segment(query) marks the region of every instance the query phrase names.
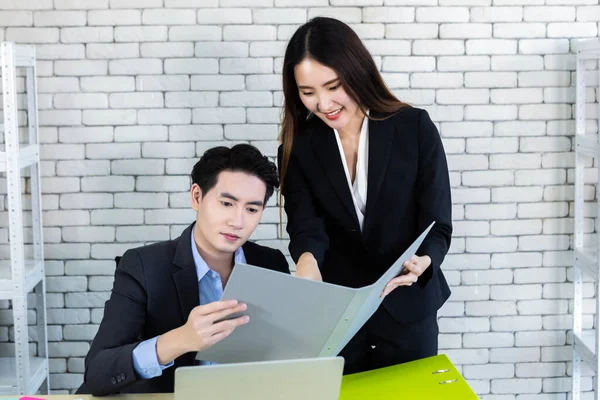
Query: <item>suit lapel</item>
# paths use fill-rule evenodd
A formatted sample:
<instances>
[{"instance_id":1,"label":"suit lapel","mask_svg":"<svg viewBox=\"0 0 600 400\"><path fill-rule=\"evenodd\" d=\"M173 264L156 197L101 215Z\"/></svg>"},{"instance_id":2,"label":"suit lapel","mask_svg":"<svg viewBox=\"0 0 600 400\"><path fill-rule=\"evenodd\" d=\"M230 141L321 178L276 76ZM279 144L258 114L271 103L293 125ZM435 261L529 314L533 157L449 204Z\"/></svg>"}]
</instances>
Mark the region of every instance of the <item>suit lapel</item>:
<instances>
[{"instance_id":1,"label":"suit lapel","mask_svg":"<svg viewBox=\"0 0 600 400\"><path fill-rule=\"evenodd\" d=\"M259 255L254 247L252 242L246 242L242 247L247 264L262 267L264 267L264 262L265 262L264 258Z\"/></svg>"},{"instance_id":2,"label":"suit lapel","mask_svg":"<svg viewBox=\"0 0 600 400\"><path fill-rule=\"evenodd\" d=\"M342 162L341 156L333 130L323 123L318 123L312 136L311 141L317 157L323 168L330 182L343 205L352 217L355 224L358 225L358 221L347 179Z\"/></svg>"},{"instance_id":3,"label":"suit lapel","mask_svg":"<svg viewBox=\"0 0 600 400\"><path fill-rule=\"evenodd\" d=\"M389 119L383 120L369 120L369 148L367 192L367 200L363 230L363 235L366 236L368 228L369 218L374 213L378 195L380 191L385 175L391 152L393 138L394 128ZM378 118L383 116L374 113L373 117Z\"/></svg>"},{"instance_id":4,"label":"suit lapel","mask_svg":"<svg viewBox=\"0 0 600 400\"><path fill-rule=\"evenodd\" d=\"M185 321L187 319L192 309L199 305L199 297L198 278L195 265L193 258L191 244L191 234L192 224L186 229L178 239L175 255L173 263L179 269L172 274L181 306Z\"/></svg>"}]
</instances>

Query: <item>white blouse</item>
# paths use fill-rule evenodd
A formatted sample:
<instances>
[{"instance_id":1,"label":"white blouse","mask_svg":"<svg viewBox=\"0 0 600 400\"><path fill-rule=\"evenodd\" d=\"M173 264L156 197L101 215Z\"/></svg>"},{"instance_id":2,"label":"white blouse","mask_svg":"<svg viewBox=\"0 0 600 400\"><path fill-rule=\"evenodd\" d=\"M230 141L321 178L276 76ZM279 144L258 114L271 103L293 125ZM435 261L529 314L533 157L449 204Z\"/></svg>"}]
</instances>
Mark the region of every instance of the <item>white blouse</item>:
<instances>
[{"instance_id":1,"label":"white blouse","mask_svg":"<svg viewBox=\"0 0 600 400\"><path fill-rule=\"evenodd\" d=\"M335 136L338 146L351 194L361 231L363 230L364 213L365 213L367 198L367 193L369 141L368 118L366 115L362 124L357 154L357 162L354 183L352 183L342 144L338 131L334 129Z\"/></svg>"}]
</instances>

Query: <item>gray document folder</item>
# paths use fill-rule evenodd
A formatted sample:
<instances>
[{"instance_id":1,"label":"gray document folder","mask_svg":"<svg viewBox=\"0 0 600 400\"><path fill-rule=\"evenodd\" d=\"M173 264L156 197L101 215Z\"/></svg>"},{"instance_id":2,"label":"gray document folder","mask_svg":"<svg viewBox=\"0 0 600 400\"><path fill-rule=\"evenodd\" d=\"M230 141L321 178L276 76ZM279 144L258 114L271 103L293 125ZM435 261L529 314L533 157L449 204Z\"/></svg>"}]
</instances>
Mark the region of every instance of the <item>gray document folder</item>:
<instances>
[{"instance_id":1,"label":"gray document folder","mask_svg":"<svg viewBox=\"0 0 600 400\"><path fill-rule=\"evenodd\" d=\"M224 291L222 300L234 299L247 304L247 310L238 315L249 315L249 323L239 327L229 336L209 349L197 353L196 359L220 363L232 363L336 356L378 308L382 301L380 295L388 281L402 272L404 262L413 256L434 224L433 222L375 283L361 288L352 288L305 279L245 264L236 264Z\"/></svg>"}]
</instances>

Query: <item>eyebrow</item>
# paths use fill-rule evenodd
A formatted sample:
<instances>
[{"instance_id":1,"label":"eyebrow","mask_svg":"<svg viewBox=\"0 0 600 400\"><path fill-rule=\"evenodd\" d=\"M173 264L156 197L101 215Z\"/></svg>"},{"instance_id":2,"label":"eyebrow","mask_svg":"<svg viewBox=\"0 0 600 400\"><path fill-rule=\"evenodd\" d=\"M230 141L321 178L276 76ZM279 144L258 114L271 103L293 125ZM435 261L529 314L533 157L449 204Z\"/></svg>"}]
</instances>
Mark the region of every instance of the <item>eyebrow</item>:
<instances>
[{"instance_id":1,"label":"eyebrow","mask_svg":"<svg viewBox=\"0 0 600 400\"><path fill-rule=\"evenodd\" d=\"M239 201L239 199L233 195L227 192L224 192L219 196L224 197L230 199L234 201ZM253 201L246 203L249 205L253 205L257 206L262 207L264 206L264 202L259 200L255 201Z\"/></svg>"},{"instance_id":2,"label":"eyebrow","mask_svg":"<svg viewBox=\"0 0 600 400\"><path fill-rule=\"evenodd\" d=\"M322 86L327 86L340 80L340 78L338 77L324 83ZM298 88L303 89L311 89L313 88L309 86L299 85Z\"/></svg>"}]
</instances>

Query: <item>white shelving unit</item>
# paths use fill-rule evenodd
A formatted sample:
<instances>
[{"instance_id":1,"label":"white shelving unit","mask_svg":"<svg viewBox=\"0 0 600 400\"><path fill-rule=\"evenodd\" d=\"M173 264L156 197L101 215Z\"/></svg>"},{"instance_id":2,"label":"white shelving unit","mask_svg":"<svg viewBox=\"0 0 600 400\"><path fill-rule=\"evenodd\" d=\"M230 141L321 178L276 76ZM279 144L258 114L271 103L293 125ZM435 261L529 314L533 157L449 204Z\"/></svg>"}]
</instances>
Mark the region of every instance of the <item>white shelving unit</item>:
<instances>
[{"instance_id":1,"label":"white shelving unit","mask_svg":"<svg viewBox=\"0 0 600 400\"><path fill-rule=\"evenodd\" d=\"M584 273L594 281L596 297L596 308L595 323L597 328L600 314L600 295L597 284L600 273L600 259L597 254L600 247L600 233L597 234L597 240L594 246L585 247L584 236L584 163L593 157L595 168L600 167L600 146L598 134L586 135L586 64L592 60L600 61L600 41L596 39L574 41L574 49L576 53L576 125L575 148L576 165L575 170L575 195L574 256L574 292L573 345L573 400L581 400L581 362L586 363L594 373L594 399L600 400L600 391L598 375L600 364L599 354L600 334L600 329L588 330L582 330L583 310L583 279ZM600 216L599 185L596 190L598 215ZM600 84L597 89L600 94ZM596 224L596 231L600 225Z\"/></svg>"},{"instance_id":2,"label":"white shelving unit","mask_svg":"<svg viewBox=\"0 0 600 400\"><path fill-rule=\"evenodd\" d=\"M15 357L0 358L0 395L32 395L38 392L49 393L49 374L47 342L45 282L40 179L40 162L38 132L36 70L35 47L28 45L18 45L8 42L0 42L1 80L3 111L3 124L0 129L4 137L4 150L0 152L0 172L6 172L7 189L7 201L9 224L10 260L0 262L0 300L11 300L14 323ZM31 182L31 202L33 233L33 251L32 258L26 259L24 248L22 190L22 170L28 168ZM27 116L28 143L20 144L16 80L16 68L24 69L26 73ZM29 348L29 333L27 319L27 294L33 290L35 292L37 320L37 356L31 356Z\"/></svg>"}]
</instances>

